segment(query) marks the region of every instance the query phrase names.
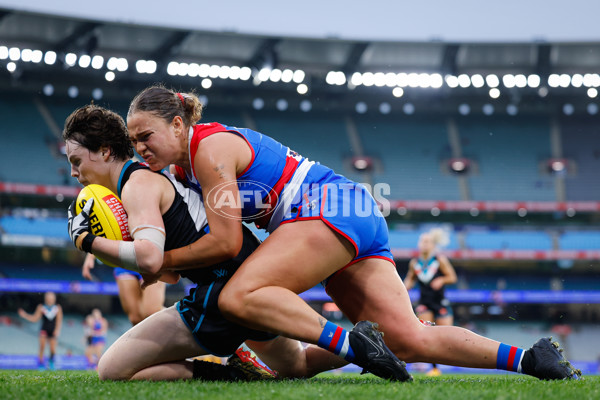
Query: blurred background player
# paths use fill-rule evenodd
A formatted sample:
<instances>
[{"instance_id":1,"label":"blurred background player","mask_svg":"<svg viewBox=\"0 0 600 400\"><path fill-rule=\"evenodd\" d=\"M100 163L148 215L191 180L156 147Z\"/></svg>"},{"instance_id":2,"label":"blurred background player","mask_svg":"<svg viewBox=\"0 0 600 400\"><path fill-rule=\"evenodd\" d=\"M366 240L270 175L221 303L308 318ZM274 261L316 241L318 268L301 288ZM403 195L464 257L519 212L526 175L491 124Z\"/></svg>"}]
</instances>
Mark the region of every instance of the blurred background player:
<instances>
[{"instance_id":1,"label":"blurred background player","mask_svg":"<svg viewBox=\"0 0 600 400\"><path fill-rule=\"evenodd\" d=\"M150 315L163 309L164 307L166 284L160 281L155 285L150 286L142 290L141 285L142 277L139 273L122 268L114 268L113 274L117 283L119 299L122 307L132 325L135 325ZM94 268L96 260L95 256L91 253L86 256L82 269L82 276L89 280L95 280L90 270Z\"/></svg>"},{"instance_id":2,"label":"blurred background player","mask_svg":"<svg viewBox=\"0 0 600 400\"><path fill-rule=\"evenodd\" d=\"M44 296L44 304L38 304L34 313L29 314L19 307L18 312L21 317L29 321L34 323L42 319L42 323L39 335L39 369L45 369L44 356L44 349L48 340L50 348L50 356L48 360L48 367L54 370L54 358L56 351L57 340L62 326L63 314L61 306L56 303L56 295L52 292L46 292Z\"/></svg>"},{"instance_id":3,"label":"blurred background player","mask_svg":"<svg viewBox=\"0 0 600 400\"><path fill-rule=\"evenodd\" d=\"M417 283L419 284L420 298L415 310L419 319L433 322L437 325L453 325L453 312L449 300L444 297L444 285L453 284L457 281L455 270L446 256L438 253L439 249L444 247L450 242L447 234L443 229L436 228L420 235L418 245L419 257L410 260L408 272L404 282L408 291ZM427 373L431 376L438 376L442 373L434 362L433 369Z\"/></svg>"},{"instance_id":4,"label":"blurred background player","mask_svg":"<svg viewBox=\"0 0 600 400\"><path fill-rule=\"evenodd\" d=\"M90 357L88 357L88 362L92 362L93 365L97 365L103 353L106 342L106 336L108 328L108 323L99 309L96 308L92 310L91 315L86 318L86 325L87 323L90 331Z\"/></svg>"},{"instance_id":5,"label":"blurred background player","mask_svg":"<svg viewBox=\"0 0 600 400\"><path fill-rule=\"evenodd\" d=\"M93 368L96 364L93 356L94 350L94 346L92 345L93 325L93 316L90 314L85 317L83 326L84 332L85 356L87 360L88 364L88 368Z\"/></svg>"}]
</instances>

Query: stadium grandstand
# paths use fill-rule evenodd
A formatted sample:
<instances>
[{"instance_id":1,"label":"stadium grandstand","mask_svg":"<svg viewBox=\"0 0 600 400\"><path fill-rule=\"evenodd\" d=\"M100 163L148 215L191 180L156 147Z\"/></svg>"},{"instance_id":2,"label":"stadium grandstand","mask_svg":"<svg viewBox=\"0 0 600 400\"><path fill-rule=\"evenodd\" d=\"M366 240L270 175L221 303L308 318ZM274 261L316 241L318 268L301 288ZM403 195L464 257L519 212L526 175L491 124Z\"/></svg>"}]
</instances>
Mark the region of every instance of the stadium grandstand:
<instances>
[{"instance_id":1,"label":"stadium grandstand","mask_svg":"<svg viewBox=\"0 0 600 400\"><path fill-rule=\"evenodd\" d=\"M410 258L417 256L418 235L439 226L449 234L450 242L443 250L457 270L458 282L446 290L454 305L456 323L525 348L543 334L559 336L570 359L586 373L599 373L600 301L600 121L598 93L600 85L600 37L578 36L495 40L484 36L476 40L459 36L449 39L366 37L289 34L181 26L49 11L41 4L35 12L16 5L4 8L0 5L0 336L0 368L36 368L37 327L18 319L17 308L33 309L45 291L55 291L65 312L65 328L59 342L57 368L84 369L83 319L96 306L109 319L109 345L129 327L118 301L116 285L110 267L96 266L92 282L80 276L84 255L73 247L67 232L66 210L81 188L71 176L61 135L65 119L75 108L93 102L125 115L135 93L158 81L182 91L195 90L205 105L203 122L214 121L261 130L301 154L371 188L387 217L392 250L400 276L404 279ZM348 326L321 287L314 287L302 296L325 314ZM187 282L167 287L167 304L173 304L188 288Z\"/></svg>"}]
</instances>

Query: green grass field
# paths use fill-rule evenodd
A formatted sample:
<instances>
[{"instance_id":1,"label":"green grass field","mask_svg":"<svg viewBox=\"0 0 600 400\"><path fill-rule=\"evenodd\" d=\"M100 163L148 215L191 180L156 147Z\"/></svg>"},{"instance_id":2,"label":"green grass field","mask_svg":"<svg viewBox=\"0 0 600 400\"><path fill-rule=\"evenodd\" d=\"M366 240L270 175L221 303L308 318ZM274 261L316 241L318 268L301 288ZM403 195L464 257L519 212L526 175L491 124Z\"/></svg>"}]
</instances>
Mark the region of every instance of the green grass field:
<instances>
[{"instance_id":1,"label":"green grass field","mask_svg":"<svg viewBox=\"0 0 600 400\"><path fill-rule=\"evenodd\" d=\"M100 382L95 372L69 371L20 371L0 370L0 399L76 399L80 400L107 399L113 400L130 399L142 400L151 399L230 399L235 400L258 399L362 399L445 399L477 400L490 399L579 399L600 399L600 376L591 376L579 381L557 381L547 382L528 377L512 375L445 375L434 378L416 375L413 383L392 383L367 375L362 376L351 374L338 376L327 374L309 380L239 383L211 383L196 381L164 382Z\"/></svg>"}]
</instances>

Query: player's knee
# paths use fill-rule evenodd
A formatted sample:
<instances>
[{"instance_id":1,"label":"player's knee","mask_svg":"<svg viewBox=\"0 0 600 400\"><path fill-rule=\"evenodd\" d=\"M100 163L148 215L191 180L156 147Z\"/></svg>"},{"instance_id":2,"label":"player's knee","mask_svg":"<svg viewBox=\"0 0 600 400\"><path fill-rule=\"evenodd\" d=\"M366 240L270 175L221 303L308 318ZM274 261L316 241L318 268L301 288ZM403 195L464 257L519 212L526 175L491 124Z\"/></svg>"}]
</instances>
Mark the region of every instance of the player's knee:
<instances>
[{"instance_id":1,"label":"player's knee","mask_svg":"<svg viewBox=\"0 0 600 400\"><path fill-rule=\"evenodd\" d=\"M414 362L421 361L426 354L430 345L430 336L427 331L428 328L424 326L414 326L414 327L407 329L395 334L386 334L384 337L386 344L395 355L400 359L406 362Z\"/></svg>"},{"instance_id":2,"label":"player's knee","mask_svg":"<svg viewBox=\"0 0 600 400\"><path fill-rule=\"evenodd\" d=\"M234 287L228 288L230 287L226 286L221 293L218 300L218 305L221 312L228 318L239 318L243 317L243 292Z\"/></svg>"},{"instance_id":3,"label":"player's knee","mask_svg":"<svg viewBox=\"0 0 600 400\"><path fill-rule=\"evenodd\" d=\"M110 357L102 356L99 361L97 367L98 375L100 380L126 380L130 379L130 376L126 375L125 370L121 367L124 363L116 361Z\"/></svg>"}]
</instances>

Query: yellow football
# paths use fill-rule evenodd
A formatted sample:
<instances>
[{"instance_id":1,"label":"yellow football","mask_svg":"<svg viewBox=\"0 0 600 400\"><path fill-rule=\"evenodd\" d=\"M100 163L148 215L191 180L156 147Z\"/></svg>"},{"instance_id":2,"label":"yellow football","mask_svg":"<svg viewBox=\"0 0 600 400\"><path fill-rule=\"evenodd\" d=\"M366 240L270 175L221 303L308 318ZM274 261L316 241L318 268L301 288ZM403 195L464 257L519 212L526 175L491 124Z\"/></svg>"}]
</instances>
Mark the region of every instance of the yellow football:
<instances>
[{"instance_id":1,"label":"yellow football","mask_svg":"<svg viewBox=\"0 0 600 400\"><path fill-rule=\"evenodd\" d=\"M94 235L107 238L113 240L119 240L132 241L128 228L128 221L126 212L120 200L112 191L105 187L97 184L90 184L82 189L79 194L76 201L76 212L80 213L88 200L93 198L94 200L90 215L90 224L91 230ZM102 262L112 267L119 267L119 266L97 257Z\"/></svg>"}]
</instances>

